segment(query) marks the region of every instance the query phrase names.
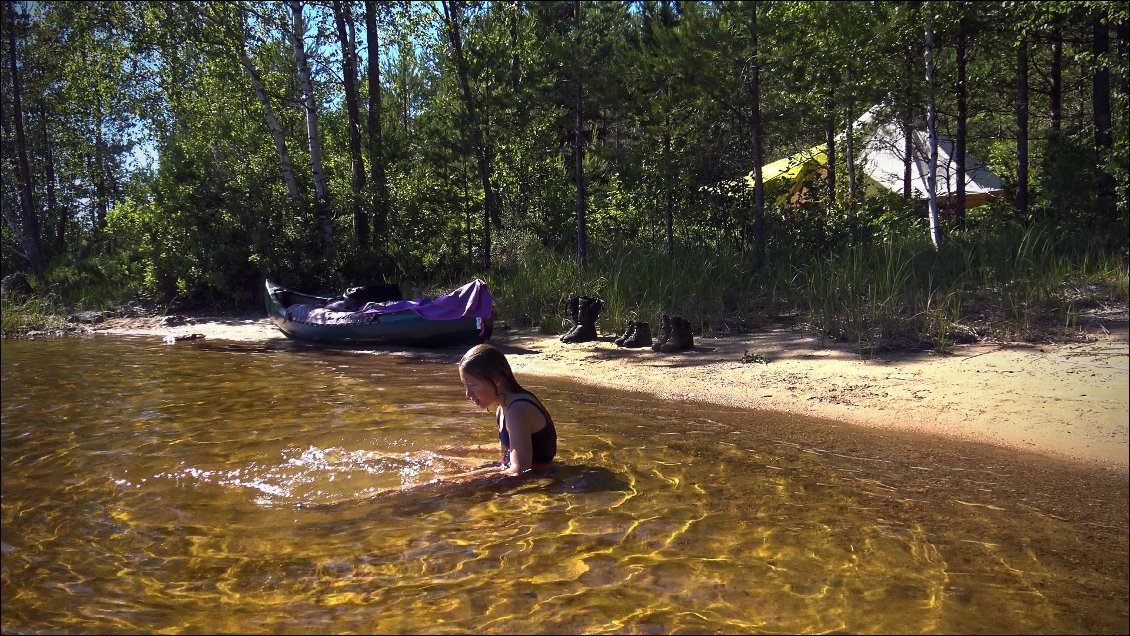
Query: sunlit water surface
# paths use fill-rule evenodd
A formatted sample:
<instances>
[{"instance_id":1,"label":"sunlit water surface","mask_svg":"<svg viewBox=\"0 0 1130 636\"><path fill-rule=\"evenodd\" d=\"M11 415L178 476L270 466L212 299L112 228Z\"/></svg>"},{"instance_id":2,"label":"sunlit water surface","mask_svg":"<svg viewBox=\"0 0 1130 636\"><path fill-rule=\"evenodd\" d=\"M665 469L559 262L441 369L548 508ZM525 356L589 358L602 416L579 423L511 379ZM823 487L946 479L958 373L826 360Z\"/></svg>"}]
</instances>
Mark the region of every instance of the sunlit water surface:
<instances>
[{"instance_id":1,"label":"sunlit water surface","mask_svg":"<svg viewBox=\"0 0 1130 636\"><path fill-rule=\"evenodd\" d=\"M496 444L493 419L464 401L451 350L425 356L199 341L166 345L151 338L102 337L2 342L3 632L514 633L739 633L760 632L1127 633L1127 478L977 447L864 433L835 423L654 401L649 398L523 378L554 414L560 437L560 467L550 474L489 488L436 488L418 485L459 468L441 456L467 446ZM495 453L482 449L470 457L488 461Z\"/></svg>"}]
</instances>

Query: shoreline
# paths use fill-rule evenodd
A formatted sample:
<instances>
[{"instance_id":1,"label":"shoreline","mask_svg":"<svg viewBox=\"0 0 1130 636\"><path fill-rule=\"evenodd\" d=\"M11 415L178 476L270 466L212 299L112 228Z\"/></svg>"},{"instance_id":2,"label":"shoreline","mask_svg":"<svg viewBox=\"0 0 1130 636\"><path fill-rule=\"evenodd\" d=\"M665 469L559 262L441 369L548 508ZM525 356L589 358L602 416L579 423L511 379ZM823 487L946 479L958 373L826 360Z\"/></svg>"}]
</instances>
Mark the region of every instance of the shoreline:
<instances>
[{"instance_id":1,"label":"shoreline","mask_svg":"<svg viewBox=\"0 0 1130 636\"><path fill-rule=\"evenodd\" d=\"M590 343L587 351L572 353L579 345L565 345L551 338L517 335L515 345L539 350L538 355L510 356L515 373L568 379L575 382L650 394L665 400L688 401L831 420L877 431L899 431L1031 451L1054 458L1127 472L1130 447L1127 422L1130 405L1127 363L1129 349L1125 337L1106 337L1089 342L1054 345L985 344L961 346L948 356L924 352L894 352L863 360L844 345L820 343L817 338L784 328L739 337L696 338L696 350L671 355L620 349L610 342ZM759 354L770 362L764 364L740 362L745 354Z\"/></svg>"},{"instance_id":2,"label":"shoreline","mask_svg":"<svg viewBox=\"0 0 1130 636\"><path fill-rule=\"evenodd\" d=\"M664 400L686 401L833 420L875 431L899 431L1036 452L1049 457L1127 473L1130 468L1130 368L1130 343L1124 312L1088 327L1078 341L1059 343L982 343L956 346L949 355L923 351L883 352L864 360L845 344L820 340L798 328L782 326L742 335L695 339L694 349L672 354L615 347L615 334L601 334L598 341L570 344L529 329L497 328L491 342L506 353L515 373L648 394ZM187 318L185 324L164 327L160 318L112 319L92 327L87 333L187 338L197 334L208 339L263 342L288 340L262 313L227 317L205 316ZM455 362L465 348L427 350Z\"/></svg>"}]
</instances>

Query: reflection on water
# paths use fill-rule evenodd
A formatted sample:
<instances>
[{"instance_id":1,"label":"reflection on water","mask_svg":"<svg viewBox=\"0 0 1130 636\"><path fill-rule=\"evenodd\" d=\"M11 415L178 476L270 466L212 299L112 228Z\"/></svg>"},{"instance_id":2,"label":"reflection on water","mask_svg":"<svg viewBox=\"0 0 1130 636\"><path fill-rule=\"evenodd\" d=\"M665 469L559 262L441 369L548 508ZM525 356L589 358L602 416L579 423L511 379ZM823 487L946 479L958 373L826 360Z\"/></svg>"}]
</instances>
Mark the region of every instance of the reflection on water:
<instances>
[{"instance_id":1,"label":"reflection on water","mask_svg":"<svg viewBox=\"0 0 1130 636\"><path fill-rule=\"evenodd\" d=\"M824 632L1121 633L1127 632L1127 477L987 449L856 431L836 423L684 405L656 404L646 398L524 379L550 407L559 428L562 466L549 473L492 487L439 489L426 485L431 479L495 457L492 418L466 404L449 354L445 364L394 355L327 350L291 345L261 346L100 337L2 343L3 632L532 633Z\"/></svg>"}]
</instances>

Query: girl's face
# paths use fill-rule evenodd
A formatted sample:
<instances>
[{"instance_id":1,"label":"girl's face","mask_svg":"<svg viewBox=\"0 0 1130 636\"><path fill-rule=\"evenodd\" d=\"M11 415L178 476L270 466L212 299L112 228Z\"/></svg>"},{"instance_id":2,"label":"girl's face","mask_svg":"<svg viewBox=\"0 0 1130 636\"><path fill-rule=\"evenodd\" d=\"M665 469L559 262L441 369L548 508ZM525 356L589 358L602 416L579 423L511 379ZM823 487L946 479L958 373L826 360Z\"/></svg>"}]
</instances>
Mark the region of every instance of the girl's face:
<instances>
[{"instance_id":1,"label":"girl's face","mask_svg":"<svg viewBox=\"0 0 1130 636\"><path fill-rule=\"evenodd\" d=\"M480 408L487 410L498 406L500 396L497 387L493 382L475 375L466 373L460 369L460 378L465 388L465 394L466 398Z\"/></svg>"}]
</instances>

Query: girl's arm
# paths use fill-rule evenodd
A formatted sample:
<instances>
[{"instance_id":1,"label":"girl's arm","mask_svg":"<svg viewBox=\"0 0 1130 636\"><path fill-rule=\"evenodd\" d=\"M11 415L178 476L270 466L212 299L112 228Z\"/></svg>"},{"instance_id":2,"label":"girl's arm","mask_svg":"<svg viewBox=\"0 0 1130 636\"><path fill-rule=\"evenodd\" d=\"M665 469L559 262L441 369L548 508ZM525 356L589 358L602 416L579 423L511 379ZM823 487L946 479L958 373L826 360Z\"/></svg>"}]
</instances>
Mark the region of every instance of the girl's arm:
<instances>
[{"instance_id":1,"label":"girl's arm","mask_svg":"<svg viewBox=\"0 0 1130 636\"><path fill-rule=\"evenodd\" d=\"M497 465L480 468L457 474L438 477L434 481L461 481L465 479L483 475L496 474L501 473L501 467Z\"/></svg>"},{"instance_id":2,"label":"girl's arm","mask_svg":"<svg viewBox=\"0 0 1130 636\"><path fill-rule=\"evenodd\" d=\"M501 474L515 476L533 467L532 436L534 429L539 420L544 420L544 417L538 409L529 402L522 401L512 404L506 411L504 422L509 435L510 445L510 466Z\"/></svg>"}]
</instances>

